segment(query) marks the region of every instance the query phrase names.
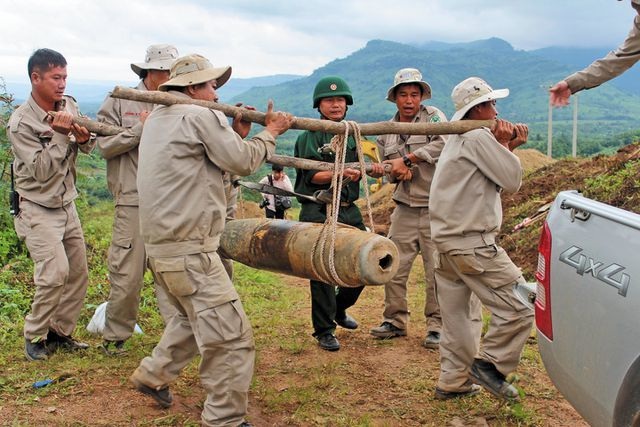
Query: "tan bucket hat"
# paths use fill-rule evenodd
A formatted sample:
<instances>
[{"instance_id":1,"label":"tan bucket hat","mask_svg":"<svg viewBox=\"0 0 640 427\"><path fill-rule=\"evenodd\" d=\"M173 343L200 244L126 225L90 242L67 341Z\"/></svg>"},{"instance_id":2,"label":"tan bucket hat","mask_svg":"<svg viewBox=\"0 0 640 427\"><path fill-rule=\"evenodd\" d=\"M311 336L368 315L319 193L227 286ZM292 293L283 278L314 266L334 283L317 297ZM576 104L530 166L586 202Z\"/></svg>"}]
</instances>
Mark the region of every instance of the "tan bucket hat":
<instances>
[{"instance_id":1,"label":"tan bucket hat","mask_svg":"<svg viewBox=\"0 0 640 427\"><path fill-rule=\"evenodd\" d=\"M203 83L215 79L217 82L217 88L220 88L223 84L227 82L231 75L232 69L230 66L216 68L203 56L196 54L191 54L177 59L173 64L171 68L170 79L159 86L159 91L167 91L169 87L183 87Z\"/></svg>"},{"instance_id":2,"label":"tan bucket hat","mask_svg":"<svg viewBox=\"0 0 640 427\"><path fill-rule=\"evenodd\" d=\"M469 77L454 87L451 96L453 102L456 110L450 121L461 120L470 109L475 106L488 101L504 98L509 95L509 89L501 89L493 90L483 79L476 77Z\"/></svg>"},{"instance_id":3,"label":"tan bucket hat","mask_svg":"<svg viewBox=\"0 0 640 427\"><path fill-rule=\"evenodd\" d=\"M141 63L132 63L131 66L132 70L140 77L142 70L169 70L172 64L178 57L178 51L174 46L166 44L156 44L148 47L146 53L145 62Z\"/></svg>"},{"instance_id":4,"label":"tan bucket hat","mask_svg":"<svg viewBox=\"0 0 640 427\"><path fill-rule=\"evenodd\" d=\"M412 68L405 68L400 70L395 74L393 86L391 86L388 90L386 99L392 102L396 102L395 91L396 87L403 84L419 84L422 88L422 96L421 100L425 100L431 98L431 88L428 83L422 80L422 74L418 69Z\"/></svg>"}]
</instances>

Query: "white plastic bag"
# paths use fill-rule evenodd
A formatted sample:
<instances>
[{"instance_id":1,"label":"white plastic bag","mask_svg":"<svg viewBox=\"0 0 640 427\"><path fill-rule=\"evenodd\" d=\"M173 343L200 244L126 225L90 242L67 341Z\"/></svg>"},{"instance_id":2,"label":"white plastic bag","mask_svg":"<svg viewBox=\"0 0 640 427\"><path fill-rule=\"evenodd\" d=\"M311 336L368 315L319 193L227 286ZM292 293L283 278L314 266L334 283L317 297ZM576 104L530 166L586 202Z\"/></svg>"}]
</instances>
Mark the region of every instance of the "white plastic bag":
<instances>
[{"instance_id":1,"label":"white plastic bag","mask_svg":"<svg viewBox=\"0 0 640 427\"><path fill-rule=\"evenodd\" d=\"M93 334L102 335L104 328L105 324L106 308L107 302L104 302L97 307L92 318L91 319L86 328L89 332Z\"/></svg>"},{"instance_id":2,"label":"white plastic bag","mask_svg":"<svg viewBox=\"0 0 640 427\"><path fill-rule=\"evenodd\" d=\"M105 325L106 311L106 307L108 302L104 302L97 307L92 318L86 327L87 331L93 334L102 335ZM136 322L134 329L134 333L142 334L143 332Z\"/></svg>"}]
</instances>

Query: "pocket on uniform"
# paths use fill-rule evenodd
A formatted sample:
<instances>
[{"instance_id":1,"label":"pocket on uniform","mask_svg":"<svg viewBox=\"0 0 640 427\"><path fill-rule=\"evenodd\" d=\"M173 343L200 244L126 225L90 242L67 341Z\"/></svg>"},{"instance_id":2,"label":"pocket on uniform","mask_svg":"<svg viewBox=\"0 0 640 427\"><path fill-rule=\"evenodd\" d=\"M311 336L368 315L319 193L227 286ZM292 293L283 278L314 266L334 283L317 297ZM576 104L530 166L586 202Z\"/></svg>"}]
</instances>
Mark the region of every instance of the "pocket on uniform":
<instances>
[{"instance_id":1,"label":"pocket on uniform","mask_svg":"<svg viewBox=\"0 0 640 427\"><path fill-rule=\"evenodd\" d=\"M424 146L426 146L429 141L428 142L428 137L425 135L414 135L416 136L411 136L405 143L408 148L407 152L413 152Z\"/></svg>"},{"instance_id":2,"label":"pocket on uniform","mask_svg":"<svg viewBox=\"0 0 640 427\"><path fill-rule=\"evenodd\" d=\"M440 270L442 267L442 263L440 258L441 254L437 251L439 250L434 250L433 253L434 266L434 270Z\"/></svg>"},{"instance_id":3,"label":"pocket on uniform","mask_svg":"<svg viewBox=\"0 0 640 427\"><path fill-rule=\"evenodd\" d=\"M132 245L132 239L129 237L118 237L120 238L113 239L112 243L116 246L126 249L131 249Z\"/></svg>"},{"instance_id":4,"label":"pocket on uniform","mask_svg":"<svg viewBox=\"0 0 640 427\"><path fill-rule=\"evenodd\" d=\"M448 259L462 274L469 275L478 275L484 273L485 269L483 265L476 257L474 250L470 249L471 250L457 251L452 251L447 254Z\"/></svg>"},{"instance_id":5,"label":"pocket on uniform","mask_svg":"<svg viewBox=\"0 0 640 427\"><path fill-rule=\"evenodd\" d=\"M14 226L17 235L20 240L25 240L28 234L31 227L31 220L32 212L33 208L31 202L25 200L21 200L20 205L20 209L18 215L14 217Z\"/></svg>"},{"instance_id":6,"label":"pocket on uniform","mask_svg":"<svg viewBox=\"0 0 640 427\"><path fill-rule=\"evenodd\" d=\"M511 260L504 249L496 245L492 245L482 248L476 248L475 252L478 262L482 264L485 271L486 283L494 289L514 283L522 275L521 271Z\"/></svg>"},{"instance_id":7,"label":"pocket on uniform","mask_svg":"<svg viewBox=\"0 0 640 427\"><path fill-rule=\"evenodd\" d=\"M200 330L207 330L207 341L211 344L219 344L240 339L247 331L249 324L247 317L239 300L233 300L205 310L198 312L197 320Z\"/></svg>"},{"instance_id":8,"label":"pocket on uniform","mask_svg":"<svg viewBox=\"0 0 640 427\"><path fill-rule=\"evenodd\" d=\"M14 219L14 227L17 235L20 240L25 240L27 234L28 226L25 219L24 213L25 212L21 210L18 215Z\"/></svg>"},{"instance_id":9,"label":"pocket on uniform","mask_svg":"<svg viewBox=\"0 0 640 427\"><path fill-rule=\"evenodd\" d=\"M173 296L181 297L191 295L196 292L197 289L191 280L186 270L185 261L184 257L176 257L172 258L154 258L151 264L154 272L165 284Z\"/></svg>"},{"instance_id":10,"label":"pocket on uniform","mask_svg":"<svg viewBox=\"0 0 640 427\"><path fill-rule=\"evenodd\" d=\"M44 262L53 259L55 256L55 248L48 245L34 245L30 248L28 248L30 255L32 259L35 263Z\"/></svg>"},{"instance_id":11,"label":"pocket on uniform","mask_svg":"<svg viewBox=\"0 0 640 427\"><path fill-rule=\"evenodd\" d=\"M132 239L130 238L121 237L112 240L112 244L109 248L108 255L108 263L110 267L116 271L119 271L127 256L130 252L132 245Z\"/></svg>"},{"instance_id":12,"label":"pocket on uniform","mask_svg":"<svg viewBox=\"0 0 640 427\"><path fill-rule=\"evenodd\" d=\"M383 152L383 156L386 158L395 158L400 157L398 144L394 143L384 147ZM391 155L396 154L395 157Z\"/></svg>"}]
</instances>

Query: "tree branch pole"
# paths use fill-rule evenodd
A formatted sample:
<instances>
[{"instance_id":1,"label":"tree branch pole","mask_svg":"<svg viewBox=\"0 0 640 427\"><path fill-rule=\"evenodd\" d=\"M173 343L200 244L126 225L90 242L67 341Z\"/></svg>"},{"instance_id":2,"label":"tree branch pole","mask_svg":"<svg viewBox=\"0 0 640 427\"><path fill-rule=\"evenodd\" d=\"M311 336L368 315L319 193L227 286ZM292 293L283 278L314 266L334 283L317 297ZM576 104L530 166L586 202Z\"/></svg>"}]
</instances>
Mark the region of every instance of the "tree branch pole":
<instances>
[{"instance_id":1,"label":"tree branch pole","mask_svg":"<svg viewBox=\"0 0 640 427\"><path fill-rule=\"evenodd\" d=\"M422 123L379 122L359 124L361 135L401 134L406 135L436 135L459 134L482 127L493 127L495 120L463 120L452 122ZM232 118L241 112L243 120L254 122L264 126L265 122L265 114L261 112L210 101L196 100L189 98L178 97L166 92L154 91L142 91L116 85L111 95L112 97L141 102L166 105L183 104L192 104L219 111ZM301 130L320 131L335 134L345 134L345 123L325 120L296 117L291 128ZM353 128L349 132L353 134Z\"/></svg>"},{"instance_id":2,"label":"tree branch pole","mask_svg":"<svg viewBox=\"0 0 640 427\"><path fill-rule=\"evenodd\" d=\"M273 154L267 161L267 162L285 167L290 167L308 170L331 171L335 169L333 163ZM77 117L73 117L73 122L88 129L91 132L106 136L115 135L127 130L124 128L95 121L85 117ZM360 169L359 162L344 163L346 168ZM365 172L371 172L372 168L371 164L365 162ZM390 173L391 165L385 165L385 171ZM48 113L54 117L58 112L52 111Z\"/></svg>"},{"instance_id":3,"label":"tree branch pole","mask_svg":"<svg viewBox=\"0 0 640 427\"><path fill-rule=\"evenodd\" d=\"M267 162L285 167L290 167L307 170L328 171L333 171L335 168L334 163L294 157L273 154L267 161ZM344 168L360 169L360 162L349 162L344 164ZM365 162L365 172L372 172L372 165ZM391 172L391 164L384 164L384 168L387 173Z\"/></svg>"}]
</instances>

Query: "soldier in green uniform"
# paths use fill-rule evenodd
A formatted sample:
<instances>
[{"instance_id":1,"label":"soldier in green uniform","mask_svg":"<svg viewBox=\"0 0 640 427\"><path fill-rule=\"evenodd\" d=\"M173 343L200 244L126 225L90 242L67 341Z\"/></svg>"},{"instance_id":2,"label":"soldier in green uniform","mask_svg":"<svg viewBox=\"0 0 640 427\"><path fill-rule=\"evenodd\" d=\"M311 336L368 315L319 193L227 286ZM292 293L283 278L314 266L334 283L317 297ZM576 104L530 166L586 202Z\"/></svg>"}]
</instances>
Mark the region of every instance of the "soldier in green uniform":
<instances>
[{"instance_id":1,"label":"soldier in green uniform","mask_svg":"<svg viewBox=\"0 0 640 427\"><path fill-rule=\"evenodd\" d=\"M314 330L313 335L322 349L330 351L340 350L340 345L334 333L337 324L346 329L356 329L358 324L345 310L354 305L364 287L337 289L333 286L313 279L310 283L312 302L312 322ZM321 79L316 85L313 96L313 107L318 109L322 120L341 121L345 118L348 106L354 104L350 88L342 78L335 76L329 76ZM352 180L342 188L338 221L365 230L360 210L354 203L359 197L361 173L358 169L345 168L343 176ZM320 149L328 145L333 137L332 133L305 131L297 139L294 152L295 157L330 162L335 161L335 154ZM296 169L295 189L297 193L312 196L316 191L330 189L333 171L304 170ZM326 220L326 205L299 198L301 205L299 221L322 223ZM346 162L358 162L355 138L350 136L347 143ZM382 164L374 167L381 169L376 172L382 174Z\"/></svg>"}]
</instances>

